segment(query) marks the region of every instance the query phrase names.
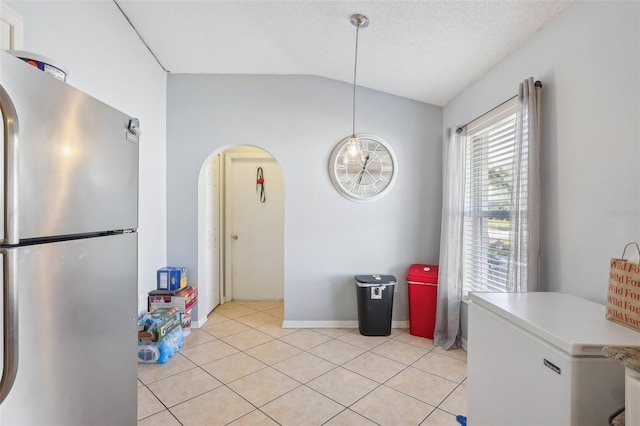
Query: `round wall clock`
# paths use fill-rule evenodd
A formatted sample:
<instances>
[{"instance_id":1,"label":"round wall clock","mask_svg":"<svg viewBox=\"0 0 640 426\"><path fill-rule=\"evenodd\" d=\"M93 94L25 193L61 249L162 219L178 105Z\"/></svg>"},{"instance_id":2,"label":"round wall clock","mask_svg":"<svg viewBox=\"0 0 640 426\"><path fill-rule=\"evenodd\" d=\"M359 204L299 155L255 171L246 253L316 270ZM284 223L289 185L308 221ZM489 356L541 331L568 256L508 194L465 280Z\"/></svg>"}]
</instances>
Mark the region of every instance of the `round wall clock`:
<instances>
[{"instance_id":1,"label":"round wall clock","mask_svg":"<svg viewBox=\"0 0 640 426\"><path fill-rule=\"evenodd\" d=\"M367 134L359 134L354 144L350 135L335 146L330 157L329 164L329 173L332 183L339 193L349 200L363 202L371 201L381 198L391 190L397 177L398 166L395 154L386 141L379 137Z\"/></svg>"}]
</instances>

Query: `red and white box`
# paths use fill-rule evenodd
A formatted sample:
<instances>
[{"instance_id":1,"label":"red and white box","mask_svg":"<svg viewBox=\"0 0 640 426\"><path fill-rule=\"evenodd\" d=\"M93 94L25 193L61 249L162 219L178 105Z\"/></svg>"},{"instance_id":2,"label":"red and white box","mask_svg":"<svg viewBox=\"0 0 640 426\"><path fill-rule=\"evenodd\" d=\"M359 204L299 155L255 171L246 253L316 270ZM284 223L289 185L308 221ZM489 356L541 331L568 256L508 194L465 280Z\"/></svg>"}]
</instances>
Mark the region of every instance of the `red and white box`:
<instances>
[{"instance_id":1,"label":"red and white box","mask_svg":"<svg viewBox=\"0 0 640 426\"><path fill-rule=\"evenodd\" d=\"M158 308L177 308L179 312L183 313L197 303L197 287L188 286L183 289L175 292L172 294L167 294L167 292L156 290L149 293L148 304L149 311Z\"/></svg>"},{"instance_id":2,"label":"red and white box","mask_svg":"<svg viewBox=\"0 0 640 426\"><path fill-rule=\"evenodd\" d=\"M151 311L158 308L175 308L182 314L182 326L185 337L190 333L192 309L197 303L197 287L188 286L183 289L169 294L165 291L156 290L149 293L148 302L148 310Z\"/></svg>"}]
</instances>

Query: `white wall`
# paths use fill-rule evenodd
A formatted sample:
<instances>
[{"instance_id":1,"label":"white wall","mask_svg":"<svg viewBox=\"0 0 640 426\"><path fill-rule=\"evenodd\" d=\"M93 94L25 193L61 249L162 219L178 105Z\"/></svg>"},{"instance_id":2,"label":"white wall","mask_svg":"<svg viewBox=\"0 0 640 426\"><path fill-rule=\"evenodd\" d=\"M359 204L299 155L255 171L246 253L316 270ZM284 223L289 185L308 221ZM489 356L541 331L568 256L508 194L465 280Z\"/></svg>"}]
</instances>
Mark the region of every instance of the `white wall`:
<instances>
[{"instance_id":1,"label":"white wall","mask_svg":"<svg viewBox=\"0 0 640 426\"><path fill-rule=\"evenodd\" d=\"M145 47L112 1L10 1L6 3L24 18L24 49L53 59L70 70L67 82L108 104L140 119L143 133L140 140L139 221L139 309L146 309L146 293L155 287L155 271L166 263L166 74Z\"/></svg>"},{"instance_id":2,"label":"white wall","mask_svg":"<svg viewBox=\"0 0 640 426\"><path fill-rule=\"evenodd\" d=\"M178 75L169 75L167 104L168 262L197 271L197 180L202 164L212 152L229 146L245 144L258 146L273 155L282 168L285 184L285 318L292 321L347 321L357 319L356 291L353 276L357 274L386 273L397 275L400 290L396 296L394 317L399 320L407 320L406 284L404 278L409 264L420 262L437 262L440 225L441 193L441 108L366 89L359 89L356 132L377 134L393 146L399 160L399 175L396 185L389 195L373 203L354 203L340 196L332 186L328 173L328 160L333 147L351 132L351 86L341 82L309 76Z\"/></svg>"},{"instance_id":3,"label":"white wall","mask_svg":"<svg viewBox=\"0 0 640 426\"><path fill-rule=\"evenodd\" d=\"M606 2L577 1L531 39L444 107L443 119L444 129L463 124L517 93L518 83L530 76L542 81L541 224L541 273L543 290L574 294L601 303L606 301L609 261L613 257L618 257L627 241L640 241L640 66L640 2Z\"/></svg>"}]
</instances>

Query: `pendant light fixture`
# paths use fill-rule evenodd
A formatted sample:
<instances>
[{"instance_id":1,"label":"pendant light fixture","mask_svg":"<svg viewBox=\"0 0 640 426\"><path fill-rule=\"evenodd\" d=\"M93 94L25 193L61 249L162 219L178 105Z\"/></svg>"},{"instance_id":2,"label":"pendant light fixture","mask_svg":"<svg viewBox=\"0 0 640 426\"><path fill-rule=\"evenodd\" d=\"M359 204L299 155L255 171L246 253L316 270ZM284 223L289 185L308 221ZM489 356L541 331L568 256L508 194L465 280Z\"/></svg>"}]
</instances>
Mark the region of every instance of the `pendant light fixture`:
<instances>
[{"instance_id":1,"label":"pendant light fixture","mask_svg":"<svg viewBox=\"0 0 640 426\"><path fill-rule=\"evenodd\" d=\"M354 70L353 85L353 96L352 135L350 141L350 146L348 152L350 156L355 157L361 152L356 135L355 130L356 98L356 88L357 68L358 46L358 37L360 28L366 28L369 24L369 20L365 15L359 14L355 14L350 17L350 23L356 27Z\"/></svg>"}]
</instances>

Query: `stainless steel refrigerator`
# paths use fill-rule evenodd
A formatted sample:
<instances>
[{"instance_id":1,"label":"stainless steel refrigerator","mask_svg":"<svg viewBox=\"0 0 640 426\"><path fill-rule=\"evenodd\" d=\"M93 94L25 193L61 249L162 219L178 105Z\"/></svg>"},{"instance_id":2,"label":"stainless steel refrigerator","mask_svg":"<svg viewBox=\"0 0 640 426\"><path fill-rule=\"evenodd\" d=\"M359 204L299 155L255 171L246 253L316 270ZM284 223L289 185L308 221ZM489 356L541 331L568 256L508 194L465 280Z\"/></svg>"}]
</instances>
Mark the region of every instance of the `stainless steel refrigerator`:
<instances>
[{"instance_id":1,"label":"stainless steel refrigerator","mask_svg":"<svg viewBox=\"0 0 640 426\"><path fill-rule=\"evenodd\" d=\"M0 52L0 102L4 135L0 176L4 177L0 199L0 244L2 288L2 378L0 384L0 425L134 425L136 421L137 394L136 361L138 181L138 132L136 120L4 52Z\"/></svg>"}]
</instances>

